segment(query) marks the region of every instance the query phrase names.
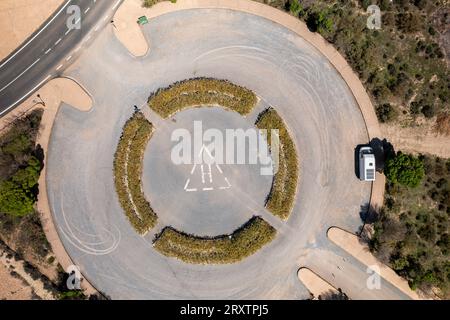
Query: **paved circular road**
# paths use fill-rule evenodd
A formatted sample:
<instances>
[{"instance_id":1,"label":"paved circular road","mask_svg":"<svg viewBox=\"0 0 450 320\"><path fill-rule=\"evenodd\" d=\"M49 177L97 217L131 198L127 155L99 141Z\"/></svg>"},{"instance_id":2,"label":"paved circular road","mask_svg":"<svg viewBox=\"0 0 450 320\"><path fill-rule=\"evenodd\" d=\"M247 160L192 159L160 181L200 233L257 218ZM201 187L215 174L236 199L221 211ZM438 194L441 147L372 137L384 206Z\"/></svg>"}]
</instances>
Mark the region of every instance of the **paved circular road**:
<instances>
[{"instance_id":1,"label":"paved circular road","mask_svg":"<svg viewBox=\"0 0 450 320\"><path fill-rule=\"evenodd\" d=\"M61 108L55 122L49 148L47 179L49 199L54 218L66 249L88 279L100 290L113 298L237 298L308 298L308 291L297 279L297 269L302 266L312 266L320 274L337 274L337 284L361 278L351 289L358 293L365 288L365 268L325 238L327 229L334 225L354 232L360 224L359 210L369 202L371 185L358 180L354 172L354 149L356 145L368 142L368 136L360 110L344 81L326 59L304 40L285 28L263 18L240 12L222 9L201 9L176 12L153 18L143 30L151 45L149 55L139 59L133 58L117 40L110 29L105 29L67 74L81 82L94 97L94 109L88 113L82 113L66 105ZM187 264L161 255L152 249L153 232L142 238L134 232L122 212L115 193L112 172L113 157L123 125L133 112L133 105L139 105L158 131L165 124L144 106L150 91L180 80L200 76L227 79L254 91L262 99L248 120L253 121L261 110L272 105L285 120L295 141L301 164L297 199L291 218L285 223L270 215L260 205L252 206L253 214L260 214L278 230L278 238L257 253L238 264L201 266ZM229 203L248 203L252 200L248 183L229 195ZM334 270L336 261L347 262L345 274ZM155 231L164 226L160 223Z\"/></svg>"}]
</instances>

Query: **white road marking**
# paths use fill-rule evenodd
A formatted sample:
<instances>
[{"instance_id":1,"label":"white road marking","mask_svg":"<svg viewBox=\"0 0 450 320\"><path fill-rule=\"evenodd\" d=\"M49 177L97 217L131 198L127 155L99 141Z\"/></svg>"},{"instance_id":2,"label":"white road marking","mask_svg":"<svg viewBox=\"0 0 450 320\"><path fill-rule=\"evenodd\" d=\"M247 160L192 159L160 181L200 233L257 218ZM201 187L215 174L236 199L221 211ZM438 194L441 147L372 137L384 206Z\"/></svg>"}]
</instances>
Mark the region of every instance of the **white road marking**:
<instances>
[{"instance_id":1,"label":"white road marking","mask_svg":"<svg viewBox=\"0 0 450 320\"><path fill-rule=\"evenodd\" d=\"M112 10L115 10L119 4L120 4L121 0L118 0L113 7Z\"/></svg>"},{"instance_id":2,"label":"white road marking","mask_svg":"<svg viewBox=\"0 0 450 320\"><path fill-rule=\"evenodd\" d=\"M56 68L57 71L61 69L63 66L62 64L60 65Z\"/></svg>"},{"instance_id":3,"label":"white road marking","mask_svg":"<svg viewBox=\"0 0 450 320\"><path fill-rule=\"evenodd\" d=\"M55 43L54 45L57 46L62 40L62 38L59 38Z\"/></svg>"},{"instance_id":4,"label":"white road marking","mask_svg":"<svg viewBox=\"0 0 450 320\"><path fill-rule=\"evenodd\" d=\"M66 58L66 61L68 61L73 57L71 56L70 56Z\"/></svg>"},{"instance_id":5,"label":"white road marking","mask_svg":"<svg viewBox=\"0 0 450 320\"><path fill-rule=\"evenodd\" d=\"M195 163L190 173L192 175L193 174L195 170L197 165Z\"/></svg>"},{"instance_id":6,"label":"white road marking","mask_svg":"<svg viewBox=\"0 0 450 320\"><path fill-rule=\"evenodd\" d=\"M204 184L205 182L205 178L204 167L202 163L201 168L202 183Z\"/></svg>"},{"instance_id":7,"label":"white road marking","mask_svg":"<svg viewBox=\"0 0 450 320\"><path fill-rule=\"evenodd\" d=\"M68 35L71 31L73 29L68 29L65 33L65 35Z\"/></svg>"},{"instance_id":8,"label":"white road marking","mask_svg":"<svg viewBox=\"0 0 450 320\"><path fill-rule=\"evenodd\" d=\"M67 6L72 0L70 0L65 3L65 4L60 10L60 11L56 13L50 21L44 26L24 45L12 55L3 63L0 65L0 69L1 68L5 65L26 47L48 27L56 18L59 14L61 14Z\"/></svg>"},{"instance_id":9,"label":"white road marking","mask_svg":"<svg viewBox=\"0 0 450 320\"><path fill-rule=\"evenodd\" d=\"M184 189L187 190L188 184L189 186L190 179L188 179L185 185Z\"/></svg>"},{"instance_id":10,"label":"white road marking","mask_svg":"<svg viewBox=\"0 0 450 320\"><path fill-rule=\"evenodd\" d=\"M186 192L195 192L198 190L195 188L193 189L186 189Z\"/></svg>"},{"instance_id":11,"label":"white road marking","mask_svg":"<svg viewBox=\"0 0 450 320\"><path fill-rule=\"evenodd\" d=\"M19 103L26 97L33 92L49 79L51 76L52 75L48 75L47 77L36 86L27 93L22 97L10 106L0 113L0 116L4 115L3 114L8 112L8 111Z\"/></svg>"},{"instance_id":12,"label":"white road marking","mask_svg":"<svg viewBox=\"0 0 450 320\"><path fill-rule=\"evenodd\" d=\"M46 54L47 54L53 49L51 48L50 48L46 50L45 53Z\"/></svg>"},{"instance_id":13,"label":"white road marking","mask_svg":"<svg viewBox=\"0 0 450 320\"><path fill-rule=\"evenodd\" d=\"M30 69L37 63L40 61L40 58L38 59L26 69L20 74L5 86L0 90L0 92L1 92L7 88L14 82Z\"/></svg>"},{"instance_id":14,"label":"white road marking","mask_svg":"<svg viewBox=\"0 0 450 320\"><path fill-rule=\"evenodd\" d=\"M215 189L213 188L203 188L203 191L212 191Z\"/></svg>"},{"instance_id":15,"label":"white road marking","mask_svg":"<svg viewBox=\"0 0 450 320\"><path fill-rule=\"evenodd\" d=\"M87 14L90 9L90 7L88 7L84 12L84 14Z\"/></svg>"},{"instance_id":16,"label":"white road marking","mask_svg":"<svg viewBox=\"0 0 450 320\"><path fill-rule=\"evenodd\" d=\"M208 170L209 180L211 184L213 182L212 175L211 164L208 164L208 168L209 172Z\"/></svg>"},{"instance_id":17,"label":"white road marking","mask_svg":"<svg viewBox=\"0 0 450 320\"><path fill-rule=\"evenodd\" d=\"M106 21L109 17L109 15L105 15L103 19L103 21Z\"/></svg>"}]
</instances>

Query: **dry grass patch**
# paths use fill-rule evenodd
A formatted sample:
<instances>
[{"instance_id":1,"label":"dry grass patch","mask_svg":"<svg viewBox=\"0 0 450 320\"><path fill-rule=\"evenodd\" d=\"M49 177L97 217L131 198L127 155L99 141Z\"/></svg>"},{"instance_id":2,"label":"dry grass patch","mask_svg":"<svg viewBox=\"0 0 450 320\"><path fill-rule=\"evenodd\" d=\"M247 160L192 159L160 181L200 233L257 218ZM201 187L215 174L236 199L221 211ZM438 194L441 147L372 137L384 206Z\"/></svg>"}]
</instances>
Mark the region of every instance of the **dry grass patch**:
<instances>
[{"instance_id":1,"label":"dry grass patch","mask_svg":"<svg viewBox=\"0 0 450 320\"><path fill-rule=\"evenodd\" d=\"M276 229L260 217L254 217L239 229L234 232L230 235L224 235L212 238L200 237L183 233L167 226L157 237L154 243L155 249L165 256L177 258L187 263L202 264L227 264L237 262L251 255L275 238L276 234Z\"/></svg>"},{"instance_id":2,"label":"dry grass patch","mask_svg":"<svg viewBox=\"0 0 450 320\"><path fill-rule=\"evenodd\" d=\"M219 105L239 113L242 115L247 115L253 109L257 102L257 97L253 92L243 87L234 84L228 81L209 78L196 78L175 83L169 87L160 89L155 92L148 98L148 106L162 117L166 118L186 108L200 106L206 106Z\"/></svg>"},{"instance_id":3,"label":"dry grass patch","mask_svg":"<svg viewBox=\"0 0 450 320\"><path fill-rule=\"evenodd\" d=\"M271 191L268 197L266 204L267 209L277 216L284 220L288 218L292 210L297 188L298 174L298 158L296 152L294 143L290 136L286 126L282 119L273 108L269 108L260 114L256 122L256 126L260 129L266 129L268 135L267 139L270 145L271 139L271 129L279 129L279 135L280 146L279 155L279 167L278 171L275 175Z\"/></svg>"},{"instance_id":4,"label":"dry grass patch","mask_svg":"<svg viewBox=\"0 0 450 320\"><path fill-rule=\"evenodd\" d=\"M152 134L152 124L146 120L142 113L137 112L127 122L124 127L123 132L116 151L114 163L114 172L116 189L120 203L126 214L130 222L139 234L143 234L155 226L157 220L157 216L152 209L148 201L146 200L142 191L141 179L143 154L146 146Z\"/></svg>"}]
</instances>

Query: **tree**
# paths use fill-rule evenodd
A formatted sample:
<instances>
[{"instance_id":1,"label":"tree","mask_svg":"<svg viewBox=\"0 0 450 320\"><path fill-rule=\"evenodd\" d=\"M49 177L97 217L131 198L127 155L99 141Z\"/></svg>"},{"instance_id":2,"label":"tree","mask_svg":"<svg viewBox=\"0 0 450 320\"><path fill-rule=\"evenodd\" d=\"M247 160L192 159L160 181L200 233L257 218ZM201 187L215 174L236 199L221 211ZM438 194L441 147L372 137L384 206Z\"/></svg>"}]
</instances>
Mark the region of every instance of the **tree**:
<instances>
[{"instance_id":1,"label":"tree","mask_svg":"<svg viewBox=\"0 0 450 320\"><path fill-rule=\"evenodd\" d=\"M425 174L423 162L418 158L411 155L398 152L395 156L387 160L384 171L386 176L389 181L395 184L400 184L409 187L417 187L421 181Z\"/></svg>"},{"instance_id":2,"label":"tree","mask_svg":"<svg viewBox=\"0 0 450 320\"><path fill-rule=\"evenodd\" d=\"M9 179L0 183L0 212L16 216L23 216L32 212L33 210L33 205L36 200L36 188L40 174L41 166L39 160L34 157L30 157L27 167L20 169Z\"/></svg>"}]
</instances>

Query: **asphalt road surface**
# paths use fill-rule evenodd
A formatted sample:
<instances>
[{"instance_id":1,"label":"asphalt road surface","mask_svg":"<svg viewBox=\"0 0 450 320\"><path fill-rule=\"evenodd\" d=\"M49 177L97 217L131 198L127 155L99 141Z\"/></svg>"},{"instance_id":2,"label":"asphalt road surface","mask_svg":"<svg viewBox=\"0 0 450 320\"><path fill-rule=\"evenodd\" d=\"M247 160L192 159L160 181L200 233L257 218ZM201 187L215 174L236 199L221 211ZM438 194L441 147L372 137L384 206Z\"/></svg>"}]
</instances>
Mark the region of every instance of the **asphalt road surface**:
<instances>
[{"instance_id":1,"label":"asphalt road surface","mask_svg":"<svg viewBox=\"0 0 450 320\"><path fill-rule=\"evenodd\" d=\"M381 278L381 290L370 290L367 286L367 268L326 238L328 227L335 226L354 232L361 226L360 211L369 202L372 184L359 181L354 172L354 147L368 142L368 135L362 115L348 87L326 58L300 37L283 27L263 18L240 12L221 9L198 9L166 14L153 19L143 29L152 47L144 58L133 58L114 36L112 28L105 28L92 44L65 73L81 82L93 96L94 108L85 114L64 104L57 115L49 147L47 181L50 205L59 233L68 252L92 284L112 298L161 299L205 298L220 299L300 299L309 297L308 291L298 279L297 272L300 267L307 266L354 299L405 299L409 297ZM262 216L278 230L277 238L251 257L232 265L193 265L163 256L152 248L153 235L170 222L163 214L155 230L143 237L136 234L125 217L116 196L112 172L114 155L124 123L132 114L134 105L141 107L158 130L164 123L145 106L149 93L176 81L199 76L227 79L252 90L261 98L260 106L248 117L254 120L261 109L272 105L285 120L295 142L300 160L300 176L296 201L292 215L287 222L283 222L256 205L253 212ZM237 189L225 201L251 203L251 189L259 186L244 182L238 185L230 181Z\"/></svg>"},{"instance_id":2,"label":"asphalt road surface","mask_svg":"<svg viewBox=\"0 0 450 320\"><path fill-rule=\"evenodd\" d=\"M66 67L70 65L83 50L89 42L105 25L111 23L111 19L121 0L110 1L90 0L71 0L65 2L40 28L15 51L0 63L0 117L5 115L30 95L47 81L60 75ZM73 5L80 7L80 17L70 21L79 23L81 29L68 29L67 22L71 17L67 10Z\"/></svg>"}]
</instances>

